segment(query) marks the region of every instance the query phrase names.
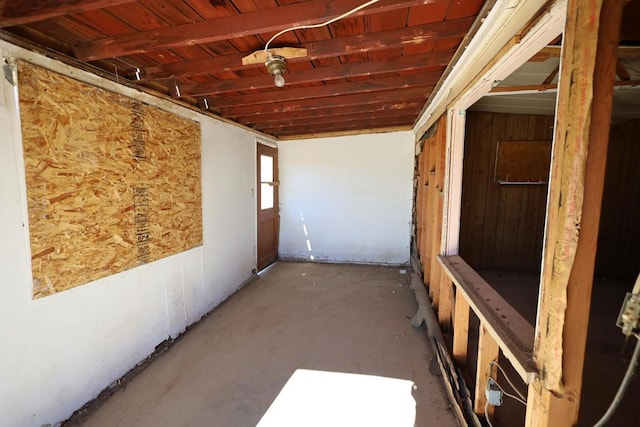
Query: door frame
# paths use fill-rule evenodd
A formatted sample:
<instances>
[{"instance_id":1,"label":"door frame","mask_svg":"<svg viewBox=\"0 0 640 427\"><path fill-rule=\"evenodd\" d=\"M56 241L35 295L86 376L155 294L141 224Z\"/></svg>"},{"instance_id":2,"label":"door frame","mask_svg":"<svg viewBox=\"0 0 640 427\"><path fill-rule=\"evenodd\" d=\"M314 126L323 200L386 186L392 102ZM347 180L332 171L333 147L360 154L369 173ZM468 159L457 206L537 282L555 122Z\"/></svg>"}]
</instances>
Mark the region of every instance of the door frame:
<instances>
[{"instance_id":1,"label":"door frame","mask_svg":"<svg viewBox=\"0 0 640 427\"><path fill-rule=\"evenodd\" d=\"M257 139L255 151L256 191L255 203L256 223L256 248L255 252L256 260L256 271L258 272L268 267L278 260L279 236L280 229L279 188L278 148L276 144ZM260 246L259 246L261 214L261 175L260 154L273 154L274 162L274 174L273 178L274 186L274 202L271 214L275 215L276 227L274 244L275 256L267 261L266 265L262 265L260 257Z\"/></svg>"}]
</instances>

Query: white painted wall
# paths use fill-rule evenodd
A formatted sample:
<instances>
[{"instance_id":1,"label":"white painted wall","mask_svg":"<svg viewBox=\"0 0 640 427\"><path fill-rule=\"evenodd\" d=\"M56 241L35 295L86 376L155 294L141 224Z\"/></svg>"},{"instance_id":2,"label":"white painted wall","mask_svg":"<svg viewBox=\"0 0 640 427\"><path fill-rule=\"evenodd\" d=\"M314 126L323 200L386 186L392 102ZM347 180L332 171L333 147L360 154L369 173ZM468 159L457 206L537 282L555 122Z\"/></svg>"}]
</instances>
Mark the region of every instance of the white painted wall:
<instances>
[{"instance_id":1,"label":"white painted wall","mask_svg":"<svg viewBox=\"0 0 640 427\"><path fill-rule=\"evenodd\" d=\"M410 233L413 189L414 136L411 131L390 133L278 142L279 152L281 226L279 252L282 258L335 262L401 264L409 262Z\"/></svg>"},{"instance_id":2,"label":"white painted wall","mask_svg":"<svg viewBox=\"0 0 640 427\"><path fill-rule=\"evenodd\" d=\"M31 276L26 197L19 119L14 88L0 73L0 273L0 426L38 426L63 420L151 353L157 344L170 337L175 337L232 293L250 277L255 266L255 134L138 92L0 42L0 53L6 57L26 57L41 65L160 107L200 122L202 127L203 246L51 296L36 300L31 300Z\"/></svg>"}]
</instances>

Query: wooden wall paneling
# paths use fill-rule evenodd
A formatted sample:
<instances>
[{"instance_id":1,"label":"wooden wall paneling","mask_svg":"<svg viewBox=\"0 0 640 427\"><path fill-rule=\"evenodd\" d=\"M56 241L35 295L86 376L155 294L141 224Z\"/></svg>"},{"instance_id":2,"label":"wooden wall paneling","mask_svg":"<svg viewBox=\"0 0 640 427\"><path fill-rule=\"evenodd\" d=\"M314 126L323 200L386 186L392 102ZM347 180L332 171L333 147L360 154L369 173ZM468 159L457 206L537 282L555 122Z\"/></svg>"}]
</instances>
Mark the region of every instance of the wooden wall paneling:
<instances>
[{"instance_id":1,"label":"wooden wall paneling","mask_svg":"<svg viewBox=\"0 0 640 427\"><path fill-rule=\"evenodd\" d=\"M497 224L499 201L499 186L492 179L488 184L487 198L483 214L485 217L485 228L481 239L482 251L482 256L480 262L480 267L492 269L497 267L496 237L498 229L498 222ZM492 121L492 131L490 145L489 161L493 163L497 152L497 141L506 139L505 133L507 116L503 114L494 114Z\"/></svg>"},{"instance_id":2,"label":"wooden wall paneling","mask_svg":"<svg viewBox=\"0 0 640 427\"><path fill-rule=\"evenodd\" d=\"M640 120L629 120L629 121L612 125L611 131L601 217L596 264L596 276L624 279L633 279L637 274L637 265L640 258L640 224L637 220L640 215L640 172L637 166L640 162Z\"/></svg>"},{"instance_id":3,"label":"wooden wall paneling","mask_svg":"<svg viewBox=\"0 0 640 427\"><path fill-rule=\"evenodd\" d=\"M526 141L545 140L551 130L552 117L528 115L518 115L471 111L467 113L468 121L465 146L463 207L461 224L460 253L466 261L476 269L503 270L532 273L539 271L546 198L546 185L522 185L516 184L500 185L494 181L497 141L521 140Z\"/></svg>"},{"instance_id":4,"label":"wooden wall paneling","mask_svg":"<svg viewBox=\"0 0 640 427\"><path fill-rule=\"evenodd\" d=\"M474 130L474 141L469 141L470 147L474 161L473 162L471 190L471 218L469 222L470 230L469 243L471 244L469 256L474 263L479 263L482 257L482 253L483 249L482 245L474 242L481 242L485 223L485 215L481 214L486 210L486 203L489 178L493 175L493 162L490 158L491 150L492 114L481 114L476 121L476 126Z\"/></svg>"},{"instance_id":5,"label":"wooden wall paneling","mask_svg":"<svg viewBox=\"0 0 640 427\"><path fill-rule=\"evenodd\" d=\"M200 128L198 123L36 66L19 61L20 108L26 176L34 297L41 297L89 282L149 262L202 245L201 173Z\"/></svg>"},{"instance_id":6,"label":"wooden wall paneling","mask_svg":"<svg viewBox=\"0 0 640 427\"><path fill-rule=\"evenodd\" d=\"M461 366L467 366L467 353L469 337L469 323L470 307L468 302L462 293L456 291L454 299L453 337L453 349L452 349L454 360Z\"/></svg>"},{"instance_id":7,"label":"wooden wall paneling","mask_svg":"<svg viewBox=\"0 0 640 427\"><path fill-rule=\"evenodd\" d=\"M567 16L563 41L552 167L547 216L547 227L534 356L540 370L545 375L530 385L526 421L526 426L575 425L578 417L589 313L603 190L604 185L613 93L623 2L612 0L569 0L566 8L576 12Z\"/></svg>"},{"instance_id":8,"label":"wooden wall paneling","mask_svg":"<svg viewBox=\"0 0 640 427\"><path fill-rule=\"evenodd\" d=\"M478 353L477 362L474 402L474 411L478 414L483 415L485 407L486 399L484 391L489 377L496 379L497 371L497 367L489 362L498 361L500 349L498 345L481 322L479 329ZM491 419L494 411L494 407L490 405L487 412Z\"/></svg>"}]
</instances>

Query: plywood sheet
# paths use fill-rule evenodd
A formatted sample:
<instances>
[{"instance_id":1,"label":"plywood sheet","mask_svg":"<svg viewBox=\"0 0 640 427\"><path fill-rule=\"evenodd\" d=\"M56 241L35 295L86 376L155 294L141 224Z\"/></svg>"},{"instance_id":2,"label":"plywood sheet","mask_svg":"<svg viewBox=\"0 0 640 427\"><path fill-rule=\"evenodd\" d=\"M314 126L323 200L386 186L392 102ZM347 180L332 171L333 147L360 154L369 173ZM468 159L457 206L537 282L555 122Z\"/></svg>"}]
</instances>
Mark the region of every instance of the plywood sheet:
<instances>
[{"instance_id":1,"label":"plywood sheet","mask_svg":"<svg viewBox=\"0 0 640 427\"><path fill-rule=\"evenodd\" d=\"M75 80L25 62L19 62L20 111L26 176L34 297L40 297L64 290L202 245L201 169L200 127L198 123L120 95Z\"/></svg>"},{"instance_id":2,"label":"plywood sheet","mask_svg":"<svg viewBox=\"0 0 640 427\"><path fill-rule=\"evenodd\" d=\"M549 174L551 151L551 141L498 141L495 172L495 181L501 183L547 183Z\"/></svg>"}]
</instances>

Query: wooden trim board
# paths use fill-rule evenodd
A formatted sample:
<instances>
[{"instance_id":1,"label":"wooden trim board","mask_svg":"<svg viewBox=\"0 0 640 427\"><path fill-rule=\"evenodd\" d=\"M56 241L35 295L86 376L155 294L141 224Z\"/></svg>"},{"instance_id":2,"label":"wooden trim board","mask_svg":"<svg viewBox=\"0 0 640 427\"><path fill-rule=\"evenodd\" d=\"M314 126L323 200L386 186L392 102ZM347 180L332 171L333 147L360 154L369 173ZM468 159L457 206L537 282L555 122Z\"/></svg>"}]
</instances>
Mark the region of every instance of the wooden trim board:
<instances>
[{"instance_id":1,"label":"wooden trim board","mask_svg":"<svg viewBox=\"0 0 640 427\"><path fill-rule=\"evenodd\" d=\"M504 355L509 360L524 382L528 384L532 382L538 373L537 367L532 358L532 354L534 338L534 327L510 305L476 272L458 255L451 256L439 256L440 263L456 286L456 298L465 298L468 303L492 337L498 344Z\"/></svg>"}]
</instances>

